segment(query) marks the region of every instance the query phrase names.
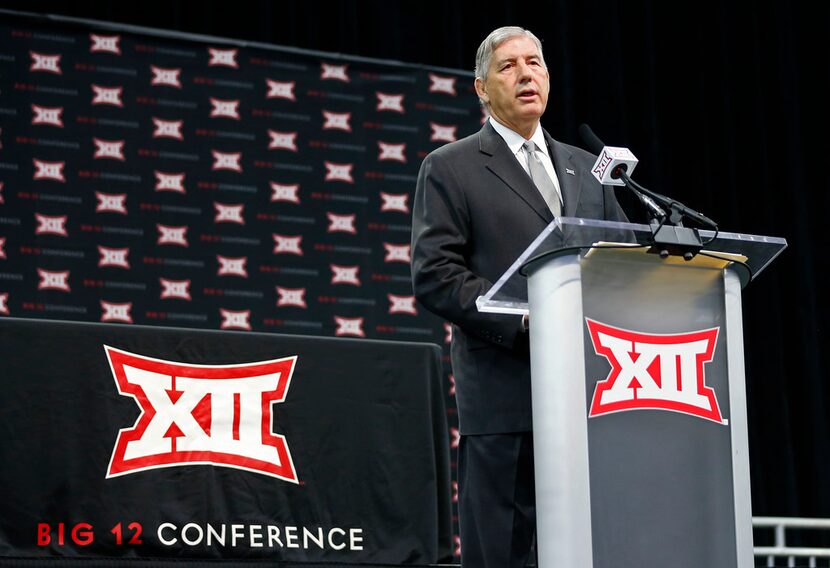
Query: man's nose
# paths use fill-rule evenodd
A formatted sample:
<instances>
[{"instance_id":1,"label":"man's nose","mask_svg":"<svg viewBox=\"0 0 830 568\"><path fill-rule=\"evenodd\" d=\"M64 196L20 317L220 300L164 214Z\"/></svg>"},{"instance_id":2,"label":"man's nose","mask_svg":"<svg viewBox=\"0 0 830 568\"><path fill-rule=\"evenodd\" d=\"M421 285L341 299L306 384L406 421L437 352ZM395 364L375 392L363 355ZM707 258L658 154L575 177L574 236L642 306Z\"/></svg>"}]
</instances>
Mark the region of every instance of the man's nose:
<instances>
[{"instance_id":1,"label":"man's nose","mask_svg":"<svg viewBox=\"0 0 830 568\"><path fill-rule=\"evenodd\" d=\"M523 60L519 60L517 63L517 67L519 74L520 80L525 80L530 78L532 74L530 66Z\"/></svg>"}]
</instances>

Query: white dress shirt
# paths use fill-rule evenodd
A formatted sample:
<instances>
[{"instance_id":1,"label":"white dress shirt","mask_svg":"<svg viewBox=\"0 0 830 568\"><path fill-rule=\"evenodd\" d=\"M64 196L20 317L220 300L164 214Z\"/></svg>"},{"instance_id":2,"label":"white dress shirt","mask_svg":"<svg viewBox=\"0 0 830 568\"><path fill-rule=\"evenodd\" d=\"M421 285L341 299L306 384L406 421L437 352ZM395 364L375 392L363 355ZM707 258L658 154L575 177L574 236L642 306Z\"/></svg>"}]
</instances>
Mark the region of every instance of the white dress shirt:
<instances>
[{"instance_id":1,"label":"white dress shirt","mask_svg":"<svg viewBox=\"0 0 830 568\"><path fill-rule=\"evenodd\" d=\"M523 145L526 139L521 135L500 123L491 116L488 119L495 130L504 140L524 170L530 175L529 167L526 154L523 150ZM530 139L536 144L537 148L536 152L547 173L554 185L561 203L564 203L561 189L543 132L539 124Z\"/></svg>"}]
</instances>

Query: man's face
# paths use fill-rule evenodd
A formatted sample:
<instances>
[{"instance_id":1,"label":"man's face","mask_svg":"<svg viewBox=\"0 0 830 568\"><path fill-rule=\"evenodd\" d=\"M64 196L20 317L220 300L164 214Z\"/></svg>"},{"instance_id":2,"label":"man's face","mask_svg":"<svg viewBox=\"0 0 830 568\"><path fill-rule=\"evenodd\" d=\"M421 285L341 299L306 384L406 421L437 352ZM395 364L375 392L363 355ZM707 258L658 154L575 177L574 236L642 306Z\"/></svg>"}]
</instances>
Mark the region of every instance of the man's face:
<instances>
[{"instance_id":1,"label":"man's face","mask_svg":"<svg viewBox=\"0 0 830 568\"><path fill-rule=\"evenodd\" d=\"M546 107L549 91L549 75L543 64L534 41L526 36L518 36L502 42L494 51L488 71L486 80L476 79L475 85L478 95L484 102L489 104L490 113L500 122L528 138L532 135Z\"/></svg>"}]
</instances>

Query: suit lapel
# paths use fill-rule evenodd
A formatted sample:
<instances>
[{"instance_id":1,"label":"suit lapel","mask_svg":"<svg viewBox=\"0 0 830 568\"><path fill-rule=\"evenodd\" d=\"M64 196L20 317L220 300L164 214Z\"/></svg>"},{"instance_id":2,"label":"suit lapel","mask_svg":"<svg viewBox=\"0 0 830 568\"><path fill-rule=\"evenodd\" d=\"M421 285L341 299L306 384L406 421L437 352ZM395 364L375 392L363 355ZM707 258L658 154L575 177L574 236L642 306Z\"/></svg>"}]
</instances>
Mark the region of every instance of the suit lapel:
<instances>
[{"instance_id":1,"label":"suit lapel","mask_svg":"<svg viewBox=\"0 0 830 568\"><path fill-rule=\"evenodd\" d=\"M480 151L489 157L486 163L486 168L498 177L523 200L548 224L553 220L553 216L542 196L528 175L512 153L502 137L494 129L488 120L479 133Z\"/></svg>"},{"instance_id":2,"label":"suit lapel","mask_svg":"<svg viewBox=\"0 0 830 568\"><path fill-rule=\"evenodd\" d=\"M554 166L563 196L564 204L564 216L572 217L576 217L582 188L583 176L586 173L582 171L574 165L572 153L563 145L557 142L545 131L544 134L551 152ZM568 173L568 169L575 173L573 175Z\"/></svg>"}]
</instances>

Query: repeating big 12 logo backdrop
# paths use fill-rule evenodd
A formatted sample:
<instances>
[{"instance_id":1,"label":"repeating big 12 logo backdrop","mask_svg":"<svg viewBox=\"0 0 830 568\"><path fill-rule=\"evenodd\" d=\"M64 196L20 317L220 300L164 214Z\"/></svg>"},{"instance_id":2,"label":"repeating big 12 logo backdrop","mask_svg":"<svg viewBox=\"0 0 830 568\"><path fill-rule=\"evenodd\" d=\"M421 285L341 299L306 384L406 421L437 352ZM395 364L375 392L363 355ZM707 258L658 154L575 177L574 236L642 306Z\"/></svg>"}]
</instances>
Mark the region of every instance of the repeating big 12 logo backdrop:
<instances>
[{"instance_id":1,"label":"repeating big 12 logo backdrop","mask_svg":"<svg viewBox=\"0 0 830 568\"><path fill-rule=\"evenodd\" d=\"M411 202L420 161L430 150L479 130L483 118L469 74L284 50L184 41L125 32L90 30L37 19L8 17L0 29L0 315L24 317L424 341L449 345L449 328L417 307L409 281ZM131 452L144 438L138 438L114 454L110 475L123 474L142 460ZM447 368L445 386L451 423L455 423L452 378ZM293 475L287 447L275 467L287 479ZM161 437L171 448L187 437L188 432L161 432ZM182 378L170 390L182 392ZM122 388L138 389L127 380Z\"/></svg>"},{"instance_id":2,"label":"repeating big 12 logo backdrop","mask_svg":"<svg viewBox=\"0 0 830 568\"><path fill-rule=\"evenodd\" d=\"M0 313L16 316L346 336L430 340L444 337L439 323L419 312L409 285L410 204L420 160L432 149L479 129L482 117L468 77L420 68L367 63L289 52L209 45L124 34L82 33L24 21L0 27L4 48L0 56L0 116L5 117L0 135Z\"/></svg>"}]
</instances>

